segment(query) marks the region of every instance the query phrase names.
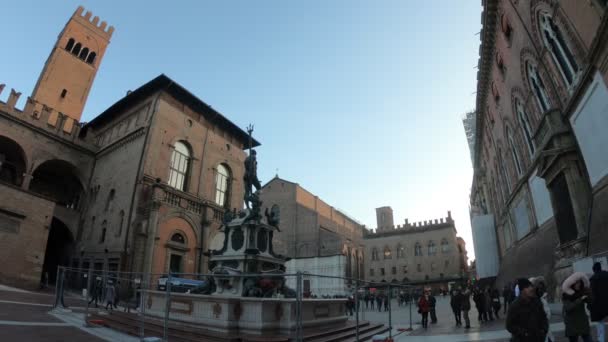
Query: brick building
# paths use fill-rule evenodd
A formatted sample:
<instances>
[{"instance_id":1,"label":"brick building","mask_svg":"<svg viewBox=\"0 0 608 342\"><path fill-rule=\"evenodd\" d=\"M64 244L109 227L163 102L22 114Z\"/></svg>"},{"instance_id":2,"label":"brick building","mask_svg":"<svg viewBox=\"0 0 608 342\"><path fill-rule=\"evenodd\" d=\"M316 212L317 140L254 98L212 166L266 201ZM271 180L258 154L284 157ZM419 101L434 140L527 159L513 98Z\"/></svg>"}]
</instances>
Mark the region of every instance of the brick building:
<instances>
[{"instance_id":1,"label":"brick building","mask_svg":"<svg viewBox=\"0 0 608 342\"><path fill-rule=\"evenodd\" d=\"M483 0L481 40L475 115L475 132L473 148L474 176L471 194L471 213L474 236L483 241L476 241L476 247L494 245L499 267L484 264L494 257L482 258L477 252L477 270L480 275L493 268L499 287L517 277L544 275L556 295L560 283L572 270L572 263L580 258L608 252L607 226L608 220L608 154L604 153L608 145L608 44L607 3L599 0L525 1Z\"/></svg>"},{"instance_id":2,"label":"brick building","mask_svg":"<svg viewBox=\"0 0 608 342\"><path fill-rule=\"evenodd\" d=\"M435 288L447 288L447 283L451 281L459 281L466 278L467 266L466 246L464 240L457 236L455 225L450 213L444 218L410 224L406 218L404 225L394 226L391 207L376 208L378 227L375 231L366 230L364 241L366 250L365 265L366 270L365 279L372 282L384 282L432 285Z\"/></svg>"},{"instance_id":3,"label":"brick building","mask_svg":"<svg viewBox=\"0 0 608 342\"><path fill-rule=\"evenodd\" d=\"M36 287L43 271L48 272L52 282L58 264L110 271L122 270L164 273L170 270L185 272L204 272L208 266L204 252L220 226L224 209L242 207L245 148L249 140L247 133L168 77L161 75L128 94L86 124L79 122L90 89L114 29L79 7L63 29L24 108L14 108L21 94L12 89L6 101L0 101L0 259L8 266L0 269L0 282Z\"/></svg>"},{"instance_id":4,"label":"brick building","mask_svg":"<svg viewBox=\"0 0 608 342\"><path fill-rule=\"evenodd\" d=\"M345 268L343 276L358 278L363 278L363 267L364 253L363 238L364 226L340 211L325 202L296 183L291 182L275 177L263 186L260 196L263 202L263 210L275 204L279 204L281 215L281 232L275 235L275 250L291 258L305 258L326 257L338 255L346 256Z\"/></svg>"}]
</instances>

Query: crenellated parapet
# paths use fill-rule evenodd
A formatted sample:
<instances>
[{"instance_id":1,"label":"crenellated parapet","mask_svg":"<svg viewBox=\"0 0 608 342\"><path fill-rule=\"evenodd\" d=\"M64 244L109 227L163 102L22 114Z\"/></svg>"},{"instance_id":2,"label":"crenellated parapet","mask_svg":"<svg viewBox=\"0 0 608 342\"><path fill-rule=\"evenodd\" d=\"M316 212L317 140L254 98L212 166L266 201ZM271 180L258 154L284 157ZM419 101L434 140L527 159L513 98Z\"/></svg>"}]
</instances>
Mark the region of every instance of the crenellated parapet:
<instances>
[{"instance_id":1,"label":"crenellated parapet","mask_svg":"<svg viewBox=\"0 0 608 342\"><path fill-rule=\"evenodd\" d=\"M109 40L114 31L114 26L108 26L107 21L103 21L102 20L100 24L100 18L97 16L93 16L92 12L88 11L84 12L84 7L79 6L71 18L77 19L85 24L91 29L99 34L106 36Z\"/></svg>"},{"instance_id":2,"label":"crenellated parapet","mask_svg":"<svg viewBox=\"0 0 608 342\"><path fill-rule=\"evenodd\" d=\"M448 211L447 217L443 217L438 219L428 220L410 223L408 219L405 219L404 225L396 225L389 227L379 227L374 230L370 229L366 229L365 235L368 236L383 235L389 233L412 233L424 231L433 229L449 227L454 225L454 221L451 215L451 211Z\"/></svg>"},{"instance_id":3,"label":"crenellated parapet","mask_svg":"<svg viewBox=\"0 0 608 342\"><path fill-rule=\"evenodd\" d=\"M62 139L88 147L94 148L93 145L79 137L83 124L72 118L29 97L27 99L24 107L21 111L16 105L22 93L11 88L9 95L5 103L0 99L0 115L5 114L17 120L39 128ZM0 84L0 97L5 89L5 84Z\"/></svg>"}]
</instances>

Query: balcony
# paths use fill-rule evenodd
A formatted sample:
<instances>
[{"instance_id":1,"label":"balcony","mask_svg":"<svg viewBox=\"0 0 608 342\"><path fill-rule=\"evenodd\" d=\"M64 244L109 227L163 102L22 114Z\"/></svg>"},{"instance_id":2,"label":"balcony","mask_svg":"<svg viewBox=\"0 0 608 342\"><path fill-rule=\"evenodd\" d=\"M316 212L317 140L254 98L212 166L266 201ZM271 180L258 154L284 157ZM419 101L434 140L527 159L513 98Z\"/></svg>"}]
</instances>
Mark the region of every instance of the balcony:
<instances>
[{"instance_id":1,"label":"balcony","mask_svg":"<svg viewBox=\"0 0 608 342\"><path fill-rule=\"evenodd\" d=\"M207 200L179 190L166 186L161 186L156 188L155 193L154 200L173 207L180 208L196 215L202 216L206 207L211 208L213 212L211 219L216 222L222 222L225 209L218 206L214 203Z\"/></svg>"},{"instance_id":2,"label":"balcony","mask_svg":"<svg viewBox=\"0 0 608 342\"><path fill-rule=\"evenodd\" d=\"M535 146L538 146L541 150L545 149L552 139L557 136L565 133L569 133L568 126L565 124L560 111L556 109L552 109L545 113L542 119L537 128L533 138ZM549 149L557 147L565 147L563 146L551 146L555 144L549 145Z\"/></svg>"}]
</instances>

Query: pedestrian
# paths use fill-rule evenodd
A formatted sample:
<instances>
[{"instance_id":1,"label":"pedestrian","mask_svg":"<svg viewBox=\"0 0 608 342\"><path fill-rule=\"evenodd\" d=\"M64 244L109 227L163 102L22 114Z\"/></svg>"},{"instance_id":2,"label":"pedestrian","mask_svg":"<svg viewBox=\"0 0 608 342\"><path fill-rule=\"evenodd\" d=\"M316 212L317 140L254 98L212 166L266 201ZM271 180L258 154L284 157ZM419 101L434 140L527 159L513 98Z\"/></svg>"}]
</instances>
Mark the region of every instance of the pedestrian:
<instances>
[{"instance_id":1,"label":"pedestrian","mask_svg":"<svg viewBox=\"0 0 608 342\"><path fill-rule=\"evenodd\" d=\"M115 289L112 281L110 280L107 285L106 290L105 297L106 305L105 309L108 310L108 305L111 311L112 310L115 293Z\"/></svg>"},{"instance_id":2,"label":"pedestrian","mask_svg":"<svg viewBox=\"0 0 608 342\"><path fill-rule=\"evenodd\" d=\"M589 319L585 309L585 305L591 302L589 295L591 290L589 280L585 274L580 272L575 272L564 281L562 285L562 300L565 329L565 334L568 338L570 342L577 342L580 336L584 342L591 342Z\"/></svg>"},{"instance_id":3,"label":"pedestrian","mask_svg":"<svg viewBox=\"0 0 608 342\"><path fill-rule=\"evenodd\" d=\"M506 315L509 305L511 301L511 289L510 291L511 286L509 282L508 284L504 286L502 296L503 294L504 309L503 314L505 314Z\"/></svg>"},{"instance_id":4,"label":"pedestrian","mask_svg":"<svg viewBox=\"0 0 608 342\"><path fill-rule=\"evenodd\" d=\"M550 321L551 317L551 309L548 302L547 298L548 294L547 294L545 282L543 276L539 277L535 277L530 279L536 291L536 296L540 299L543 306L544 311L548 321ZM555 342L555 339L551 331L550 325L549 324L545 342Z\"/></svg>"},{"instance_id":5,"label":"pedestrian","mask_svg":"<svg viewBox=\"0 0 608 342\"><path fill-rule=\"evenodd\" d=\"M495 288L493 288L490 292L491 303L492 309L497 320L499 319L500 307L501 309L500 295L499 290Z\"/></svg>"},{"instance_id":6,"label":"pedestrian","mask_svg":"<svg viewBox=\"0 0 608 342\"><path fill-rule=\"evenodd\" d=\"M366 294L364 298L365 302L365 307L367 311L369 308L369 298L370 300L369 294Z\"/></svg>"},{"instance_id":7,"label":"pedestrian","mask_svg":"<svg viewBox=\"0 0 608 342\"><path fill-rule=\"evenodd\" d=\"M467 287L461 292L460 301L460 307L463 314L463 317L465 321L465 329L470 329L470 325L469 312L471 308L470 301L470 291Z\"/></svg>"},{"instance_id":8,"label":"pedestrian","mask_svg":"<svg viewBox=\"0 0 608 342\"><path fill-rule=\"evenodd\" d=\"M483 290L483 300L484 316L487 322L488 321L492 321L494 320L493 315L492 302L490 294L490 289L491 288L487 287Z\"/></svg>"},{"instance_id":9,"label":"pedestrian","mask_svg":"<svg viewBox=\"0 0 608 342\"><path fill-rule=\"evenodd\" d=\"M98 300L100 301L101 300L102 286L100 279L96 279L96 280L93 285L93 288L91 292L91 298L89 302L88 303L89 305L93 303L94 302L96 308L98 308Z\"/></svg>"},{"instance_id":10,"label":"pedestrian","mask_svg":"<svg viewBox=\"0 0 608 342\"><path fill-rule=\"evenodd\" d=\"M376 301L378 312L381 312L382 310L382 297L381 295L377 295L376 297Z\"/></svg>"},{"instance_id":11,"label":"pedestrian","mask_svg":"<svg viewBox=\"0 0 608 342\"><path fill-rule=\"evenodd\" d=\"M115 287L114 301L113 302L114 309L118 309L118 307L117 305L119 301L119 295L120 289L119 291L120 286L120 282L118 280L117 283Z\"/></svg>"},{"instance_id":12,"label":"pedestrian","mask_svg":"<svg viewBox=\"0 0 608 342\"><path fill-rule=\"evenodd\" d=\"M462 326L461 315L462 293L461 295L460 289L461 288L457 287L456 288L452 290L450 301L450 305L452 309L456 322L456 327Z\"/></svg>"},{"instance_id":13,"label":"pedestrian","mask_svg":"<svg viewBox=\"0 0 608 342\"><path fill-rule=\"evenodd\" d=\"M478 312L478 321L480 322L484 322L487 318L485 314L484 302L484 298L483 294L479 288L474 288L473 291L473 300L475 304L476 308Z\"/></svg>"},{"instance_id":14,"label":"pedestrian","mask_svg":"<svg viewBox=\"0 0 608 342\"><path fill-rule=\"evenodd\" d=\"M511 342L544 342L548 329L548 321L541 302L536 296L536 292L530 281L526 278L522 278L517 281L518 288L520 289L520 296L513 302L508 311L506 322L506 328L512 335Z\"/></svg>"},{"instance_id":15,"label":"pedestrian","mask_svg":"<svg viewBox=\"0 0 608 342\"><path fill-rule=\"evenodd\" d=\"M352 315L353 317L354 307L354 303L355 305L354 298L351 296L349 296L347 300L347 309L351 317Z\"/></svg>"},{"instance_id":16,"label":"pedestrian","mask_svg":"<svg viewBox=\"0 0 608 342\"><path fill-rule=\"evenodd\" d=\"M432 325L437 323L436 306L436 299L429 290L429 297L430 315Z\"/></svg>"},{"instance_id":17,"label":"pedestrian","mask_svg":"<svg viewBox=\"0 0 608 342\"><path fill-rule=\"evenodd\" d=\"M591 321L596 323L597 338L599 342L605 342L605 325L604 321L608 318L608 272L602 270L600 262L596 262L593 266L593 271L594 273L590 280L592 295L592 301L590 307Z\"/></svg>"},{"instance_id":18,"label":"pedestrian","mask_svg":"<svg viewBox=\"0 0 608 342\"><path fill-rule=\"evenodd\" d=\"M422 295L418 301L418 313L420 313L422 317L422 327L426 329L427 327L428 329L428 317L430 309L429 296L427 292L425 291L426 292Z\"/></svg>"},{"instance_id":19,"label":"pedestrian","mask_svg":"<svg viewBox=\"0 0 608 342\"><path fill-rule=\"evenodd\" d=\"M389 311L389 301L387 296L384 296L383 300L384 306L384 311Z\"/></svg>"}]
</instances>

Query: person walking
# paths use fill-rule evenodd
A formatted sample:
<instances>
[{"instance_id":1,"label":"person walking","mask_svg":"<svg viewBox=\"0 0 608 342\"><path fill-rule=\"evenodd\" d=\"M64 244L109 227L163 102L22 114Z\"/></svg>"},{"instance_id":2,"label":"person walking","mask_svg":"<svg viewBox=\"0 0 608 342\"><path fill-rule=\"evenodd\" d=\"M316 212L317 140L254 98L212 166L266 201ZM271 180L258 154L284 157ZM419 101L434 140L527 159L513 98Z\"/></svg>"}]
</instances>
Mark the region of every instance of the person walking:
<instances>
[{"instance_id":1,"label":"person walking","mask_svg":"<svg viewBox=\"0 0 608 342\"><path fill-rule=\"evenodd\" d=\"M548 330L549 324L541 302L536 296L536 292L530 281L524 277L516 281L520 291L520 296L513 302L508 311L506 322L506 328L512 336L511 342L544 342Z\"/></svg>"},{"instance_id":2,"label":"person walking","mask_svg":"<svg viewBox=\"0 0 608 342\"><path fill-rule=\"evenodd\" d=\"M460 301L460 307L463 314L463 317L465 321L465 329L470 329L470 325L469 312L471 308L470 299L470 291L467 287L461 292Z\"/></svg>"},{"instance_id":3,"label":"person walking","mask_svg":"<svg viewBox=\"0 0 608 342\"><path fill-rule=\"evenodd\" d=\"M590 279L590 282L592 294L592 301L590 307L591 321L596 323L597 338L599 342L605 342L605 321L608 316L608 272L602 270L600 262L596 262L593 266L593 275Z\"/></svg>"},{"instance_id":4,"label":"person walking","mask_svg":"<svg viewBox=\"0 0 608 342\"><path fill-rule=\"evenodd\" d=\"M375 309L375 296L374 294L370 294L370 302L371 310L374 311Z\"/></svg>"},{"instance_id":5,"label":"person walking","mask_svg":"<svg viewBox=\"0 0 608 342\"><path fill-rule=\"evenodd\" d=\"M382 295L377 295L376 300L377 308L378 312L381 312L382 310L382 304L383 300Z\"/></svg>"},{"instance_id":6,"label":"person walking","mask_svg":"<svg viewBox=\"0 0 608 342\"><path fill-rule=\"evenodd\" d=\"M499 316L501 306L499 289L493 288L490 292L491 306L495 316L497 320L500 319Z\"/></svg>"},{"instance_id":7,"label":"person walking","mask_svg":"<svg viewBox=\"0 0 608 342\"><path fill-rule=\"evenodd\" d=\"M429 301L431 324L436 324L438 320L437 321L436 308L436 299L429 290Z\"/></svg>"},{"instance_id":8,"label":"person walking","mask_svg":"<svg viewBox=\"0 0 608 342\"><path fill-rule=\"evenodd\" d=\"M504 309L503 314L505 314L506 315L509 305L511 301L510 296L511 298L511 289L510 291L511 286L509 282L508 284L504 286L502 294L503 295Z\"/></svg>"},{"instance_id":9,"label":"person walking","mask_svg":"<svg viewBox=\"0 0 608 342\"><path fill-rule=\"evenodd\" d=\"M474 288L473 291L473 300L475 304L476 308L478 312L478 320L480 323L486 321L487 319L486 315L485 314L484 301L484 297L482 291L478 288Z\"/></svg>"},{"instance_id":10,"label":"person walking","mask_svg":"<svg viewBox=\"0 0 608 342\"><path fill-rule=\"evenodd\" d=\"M550 321L551 317L551 309L548 302L547 298L548 294L547 294L545 282L543 276L539 277L535 277L530 279L536 291L536 296L540 299L543 306L544 311L548 321ZM550 325L548 327L547 334L544 342L555 342L555 339L551 331Z\"/></svg>"},{"instance_id":11,"label":"person walking","mask_svg":"<svg viewBox=\"0 0 608 342\"><path fill-rule=\"evenodd\" d=\"M370 300L369 294L366 294L364 298L365 302L365 306L366 312L369 308L369 298Z\"/></svg>"},{"instance_id":12,"label":"person walking","mask_svg":"<svg viewBox=\"0 0 608 342\"><path fill-rule=\"evenodd\" d=\"M88 303L89 305L93 303L94 302L96 308L98 308L98 301L101 301L102 286L101 281L98 279L94 282L92 291L91 295L93 295Z\"/></svg>"},{"instance_id":13,"label":"person walking","mask_svg":"<svg viewBox=\"0 0 608 342\"><path fill-rule=\"evenodd\" d=\"M462 326L461 313L462 295L458 286L457 288L453 289L451 294L450 303L456 322L456 327Z\"/></svg>"},{"instance_id":14,"label":"person walking","mask_svg":"<svg viewBox=\"0 0 608 342\"><path fill-rule=\"evenodd\" d=\"M492 321L494 320L493 316L492 307L492 302L490 294L490 289L491 288L487 287L483 290L483 302L484 316L486 321Z\"/></svg>"},{"instance_id":15,"label":"person walking","mask_svg":"<svg viewBox=\"0 0 608 342\"><path fill-rule=\"evenodd\" d=\"M585 305L591 302L589 295L591 290L589 280L585 274L580 272L575 272L564 281L562 285L562 300L565 329L565 334L568 338L570 342L576 342L580 336L584 342L591 342L589 319L585 309Z\"/></svg>"},{"instance_id":16,"label":"person walking","mask_svg":"<svg viewBox=\"0 0 608 342\"><path fill-rule=\"evenodd\" d=\"M111 311L113 308L113 303L115 295L115 288L112 281L110 280L107 285L106 290L105 297L106 305L105 309L108 310L108 305Z\"/></svg>"},{"instance_id":17,"label":"person walking","mask_svg":"<svg viewBox=\"0 0 608 342\"><path fill-rule=\"evenodd\" d=\"M429 328L428 327L428 317L430 309L429 296L427 292L425 292L420 298L418 302L418 312L421 314L422 318L422 327L425 329Z\"/></svg>"},{"instance_id":18,"label":"person walking","mask_svg":"<svg viewBox=\"0 0 608 342\"><path fill-rule=\"evenodd\" d=\"M390 305L389 301L388 296L384 296L383 300L384 306L384 312L389 311L389 305Z\"/></svg>"}]
</instances>

